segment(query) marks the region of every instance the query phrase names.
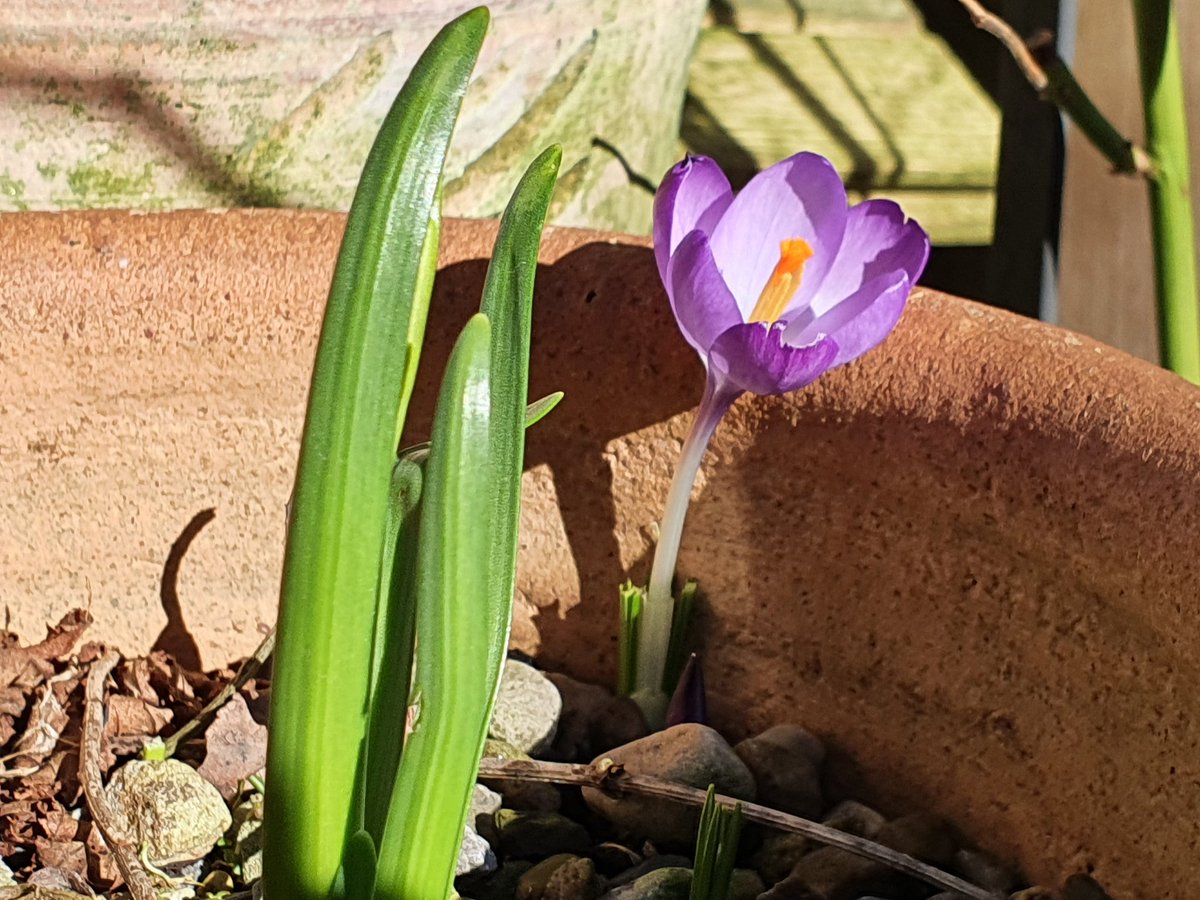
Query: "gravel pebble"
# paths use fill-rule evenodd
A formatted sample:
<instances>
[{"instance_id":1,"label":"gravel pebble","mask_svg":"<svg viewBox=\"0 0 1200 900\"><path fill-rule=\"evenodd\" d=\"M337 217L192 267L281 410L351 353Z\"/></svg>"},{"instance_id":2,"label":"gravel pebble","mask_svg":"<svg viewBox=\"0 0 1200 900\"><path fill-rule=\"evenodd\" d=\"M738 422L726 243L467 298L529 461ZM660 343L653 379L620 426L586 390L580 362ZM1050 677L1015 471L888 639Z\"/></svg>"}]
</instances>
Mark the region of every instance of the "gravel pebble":
<instances>
[{"instance_id":1,"label":"gravel pebble","mask_svg":"<svg viewBox=\"0 0 1200 900\"><path fill-rule=\"evenodd\" d=\"M684 723L614 749L605 755L633 774L652 776L701 789L715 783L717 791L740 799L751 800L755 798L754 777L718 732L704 725ZM638 797L611 797L593 788L585 788L582 793L588 805L619 828L659 842L689 844L694 841L699 819L699 809L668 801Z\"/></svg>"},{"instance_id":2,"label":"gravel pebble","mask_svg":"<svg viewBox=\"0 0 1200 900\"><path fill-rule=\"evenodd\" d=\"M509 743L526 753L537 754L548 748L554 736L562 706L562 699L558 690L548 678L532 666L513 659L506 659L489 729L489 736Z\"/></svg>"}]
</instances>

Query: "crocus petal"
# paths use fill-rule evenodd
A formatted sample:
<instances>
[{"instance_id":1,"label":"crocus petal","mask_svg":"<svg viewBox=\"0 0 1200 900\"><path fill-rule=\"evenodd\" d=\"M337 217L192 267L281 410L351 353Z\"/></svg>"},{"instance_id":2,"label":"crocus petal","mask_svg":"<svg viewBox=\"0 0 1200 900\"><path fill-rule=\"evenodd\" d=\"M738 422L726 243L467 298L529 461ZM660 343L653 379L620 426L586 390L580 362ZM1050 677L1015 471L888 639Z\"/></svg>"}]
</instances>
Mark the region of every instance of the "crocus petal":
<instances>
[{"instance_id":1,"label":"crocus petal","mask_svg":"<svg viewBox=\"0 0 1200 900\"><path fill-rule=\"evenodd\" d=\"M833 368L855 359L880 343L893 329L903 313L911 286L906 273L898 272L888 276L879 277L864 285L854 294L822 315L814 316L807 310L803 320L799 319L790 323L784 334L785 341L799 345L808 344L822 336L833 338L838 350L828 368Z\"/></svg>"},{"instance_id":2,"label":"crocus petal","mask_svg":"<svg viewBox=\"0 0 1200 900\"><path fill-rule=\"evenodd\" d=\"M814 254L806 264L801 284L788 309L799 309L807 305L837 255L845 226L847 210L846 191L834 167L824 157L811 153L799 153L757 174L736 196L712 232L713 255L744 316L748 317L779 259L781 241L798 238L809 242Z\"/></svg>"},{"instance_id":3,"label":"crocus petal","mask_svg":"<svg viewBox=\"0 0 1200 900\"><path fill-rule=\"evenodd\" d=\"M667 262L685 236L690 232L699 229L709 234L734 197L726 175L713 160L702 156L688 156L667 173L656 193L654 205L654 248L660 276L667 283Z\"/></svg>"},{"instance_id":4,"label":"crocus petal","mask_svg":"<svg viewBox=\"0 0 1200 900\"><path fill-rule=\"evenodd\" d=\"M930 247L928 236L915 221L905 219L905 215L898 205L888 200L867 200L850 209L840 250L832 268L825 276L812 303L818 316L825 313L834 305L858 291L861 286L877 278L903 272L911 285L916 283L928 259Z\"/></svg>"},{"instance_id":5,"label":"crocus petal","mask_svg":"<svg viewBox=\"0 0 1200 900\"><path fill-rule=\"evenodd\" d=\"M770 326L764 323L741 323L728 329L717 338L710 351L710 364L722 373L725 379L741 389L764 395L784 393L808 385L827 370L837 354L837 346L832 339L823 338L807 346L798 347L785 344L782 339L784 327L781 322Z\"/></svg>"},{"instance_id":6,"label":"crocus petal","mask_svg":"<svg viewBox=\"0 0 1200 900\"><path fill-rule=\"evenodd\" d=\"M709 239L702 231L693 231L685 237L670 260L666 282L671 306L684 337L705 359L711 346L723 332L742 321L737 304L725 283L712 256Z\"/></svg>"}]
</instances>

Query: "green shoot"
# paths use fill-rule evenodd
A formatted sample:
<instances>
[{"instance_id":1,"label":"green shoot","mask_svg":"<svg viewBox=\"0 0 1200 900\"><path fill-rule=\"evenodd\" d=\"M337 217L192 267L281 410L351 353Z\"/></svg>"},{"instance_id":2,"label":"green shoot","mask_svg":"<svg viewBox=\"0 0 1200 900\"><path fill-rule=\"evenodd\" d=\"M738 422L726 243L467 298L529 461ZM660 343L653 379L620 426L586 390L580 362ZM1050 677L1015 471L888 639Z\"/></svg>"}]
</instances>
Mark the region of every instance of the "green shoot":
<instances>
[{"instance_id":1,"label":"green shoot","mask_svg":"<svg viewBox=\"0 0 1200 900\"><path fill-rule=\"evenodd\" d=\"M667 650L662 687L663 694L670 696L674 693L690 653L687 638L697 594L697 581L689 579L684 585L674 605L670 636Z\"/></svg>"},{"instance_id":2,"label":"green shoot","mask_svg":"<svg viewBox=\"0 0 1200 900\"><path fill-rule=\"evenodd\" d=\"M732 807L723 807L716 799L714 786L710 785L701 815L698 832L690 900L727 900L743 824L741 804L737 803Z\"/></svg>"},{"instance_id":3,"label":"green shoot","mask_svg":"<svg viewBox=\"0 0 1200 900\"><path fill-rule=\"evenodd\" d=\"M637 685L637 651L640 632L640 621L645 598L645 589L634 585L628 579L619 589L619 613L620 617L619 634L619 654L617 692L628 697Z\"/></svg>"}]
</instances>

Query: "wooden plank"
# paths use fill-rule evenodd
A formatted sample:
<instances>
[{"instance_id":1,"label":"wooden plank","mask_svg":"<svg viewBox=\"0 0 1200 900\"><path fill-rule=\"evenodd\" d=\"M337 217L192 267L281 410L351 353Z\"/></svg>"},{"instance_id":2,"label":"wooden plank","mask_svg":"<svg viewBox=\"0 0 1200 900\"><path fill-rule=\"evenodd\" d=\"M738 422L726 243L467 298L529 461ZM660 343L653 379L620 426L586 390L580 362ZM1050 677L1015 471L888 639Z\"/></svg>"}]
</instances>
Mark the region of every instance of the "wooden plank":
<instances>
[{"instance_id":1,"label":"wooden plank","mask_svg":"<svg viewBox=\"0 0 1200 900\"><path fill-rule=\"evenodd\" d=\"M907 215L921 224L931 235L932 240L940 246L979 246L991 244L993 237L993 211L997 202L994 189L947 190L893 189L863 193L852 191L848 194L852 203L871 197L892 199L901 205Z\"/></svg>"},{"instance_id":2,"label":"wooden plank","mask_svg":"<svg viewBox=\"0 0 1200 900\"><path fill-rule=\"evenodd\" d=\"M994 187L999 129L999 112L940 40L926 34L913 38L741 34L723 27L703 31L691 68L688 104L684 113L683 138L690 150L718 158L736 183L743 183L757 170L803 148L828 155L853 189L868 191L906 191L943 192L955 203L968 193L973 202L939 215L936 202L927 205L926 225L939 243L962 242L964 235L990 234L991 210L979 202ZM980 220L967 225L968 213L980 215Z\"/></svg>"},{"instance_id":3,"label":"wooden plank","mask_svg":"<svg viewBox=\"0 0 1200 900\"><path fill-rule=\"evenodd\" d=\"M783 34L802 31L812 34L891 34L912 34L922 30L922 19L908 0L718 0L710 5L709 24L729 26L746 33Z\"/></svg>"},{"instance_id":4,"label":"wooden plank","mask_svg":"<svg viewBox=\"0 0 1200 900\"><path fill-rule=\"evenodd\" d=\"M1150 229L1146 190L1139 180L1112 175L1107 164L1073 128L1069 128L1060 252L1059 323L1149 360L1157 361L1158 355ZM1080 3L1075 71L1100 108L1126 133L1141 138L1142 120L1132 12L1129 3L1097 5ZM1200 3L1177 2L1188 98L1192 161L1192 199L1200 212Z\"/></svg>"}]
</instances>

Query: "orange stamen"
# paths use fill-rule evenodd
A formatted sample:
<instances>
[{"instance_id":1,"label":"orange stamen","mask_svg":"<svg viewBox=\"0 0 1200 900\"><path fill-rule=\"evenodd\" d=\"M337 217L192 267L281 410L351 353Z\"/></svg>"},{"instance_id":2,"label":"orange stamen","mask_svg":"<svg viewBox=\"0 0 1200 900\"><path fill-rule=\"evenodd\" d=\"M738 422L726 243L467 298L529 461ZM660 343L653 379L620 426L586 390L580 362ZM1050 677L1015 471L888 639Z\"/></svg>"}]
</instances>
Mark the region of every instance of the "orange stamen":
<instances>
[{"instance_id":1,"label":"orange stamen","mask_svg":"<svg viewBox=\"0 0 1200 900\"><path fill-rule=\"evenodd\" d=\"M773 272L763 289L757 302L748 319L749 322L764 322L773 323L779 319L801 284L804 266L808 259L813 256L813 251L809 243L801 238L781 241L780 258Z\"/></svg>"}]
</instances>

